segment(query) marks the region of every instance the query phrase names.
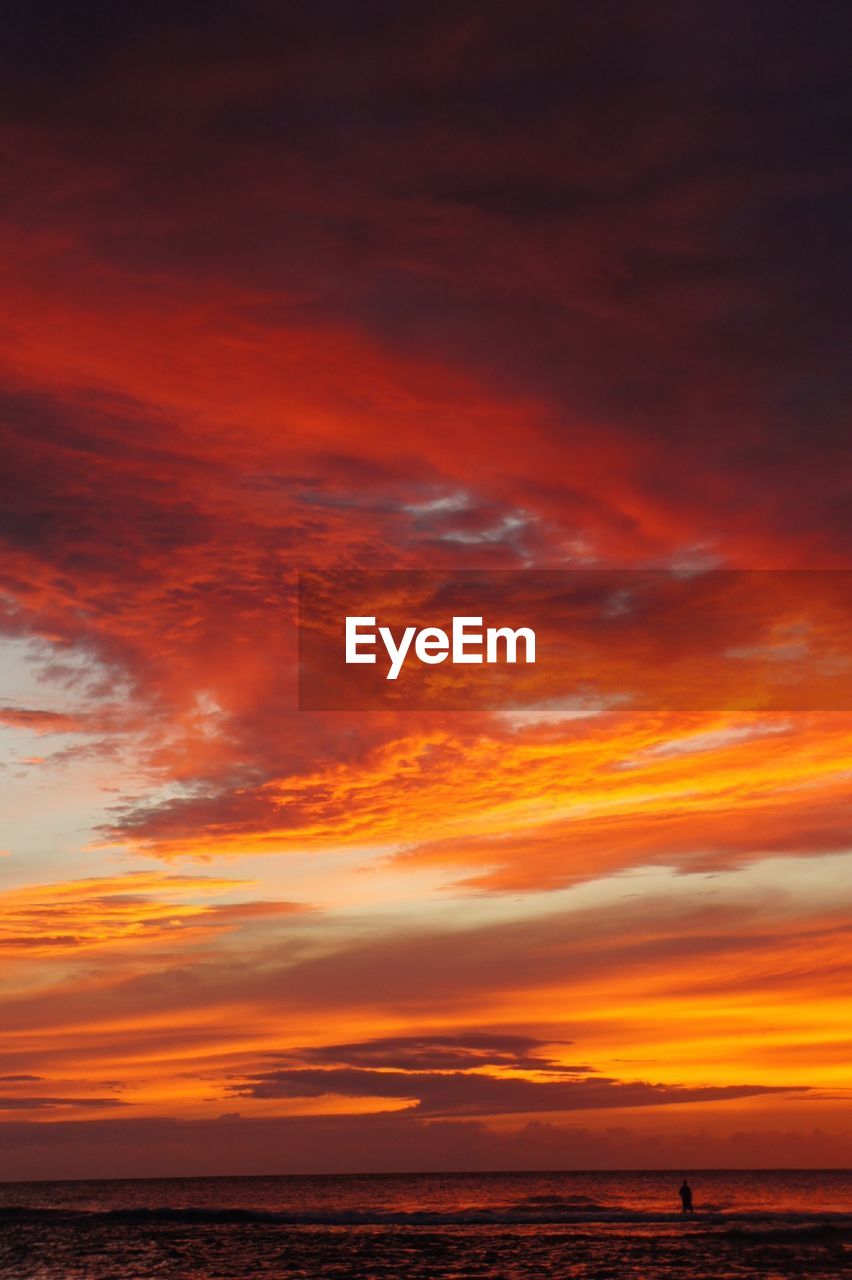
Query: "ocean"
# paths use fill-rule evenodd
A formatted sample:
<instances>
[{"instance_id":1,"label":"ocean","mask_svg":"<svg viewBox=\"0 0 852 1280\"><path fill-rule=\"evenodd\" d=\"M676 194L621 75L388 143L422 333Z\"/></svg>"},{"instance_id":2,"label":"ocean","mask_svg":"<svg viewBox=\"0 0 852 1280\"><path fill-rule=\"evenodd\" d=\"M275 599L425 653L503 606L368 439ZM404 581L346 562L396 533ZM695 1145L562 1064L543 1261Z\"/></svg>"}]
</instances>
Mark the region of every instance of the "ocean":
<instances>
[{"instance_id":1,"label":"ocean","mask_svg":"<svg viewBox=\"0 0 852 1280\"><path fill-rule=\"evenodd\" d=\"M684 1219L677 1194L683 1172L378 1175L190 1178L0 1184L0 1276L32 1280L243 1280L330 1278L344 1280L534 1280L582 1277L597 1280L722 1280L747 1277L835 1277L852 1272L852 1171L701 1171L690 1175L696 1213Z\"/></svg>"}]
</instances>

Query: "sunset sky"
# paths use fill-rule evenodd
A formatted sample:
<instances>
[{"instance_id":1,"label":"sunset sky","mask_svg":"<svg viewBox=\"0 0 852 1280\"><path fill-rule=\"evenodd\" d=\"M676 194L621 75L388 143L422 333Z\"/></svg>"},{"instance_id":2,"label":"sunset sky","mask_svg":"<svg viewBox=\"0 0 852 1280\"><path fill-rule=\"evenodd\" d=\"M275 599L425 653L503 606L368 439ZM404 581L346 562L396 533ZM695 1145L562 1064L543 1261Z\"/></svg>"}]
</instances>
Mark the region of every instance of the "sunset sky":
<instances>
[{"instance_id":1,"label":"sunset sky","mask_svg":"<svg viewBox=\"0 0 852 1280\"><path fill-rule=\"evenodd\" d=\"M445 1169L849 1166L852 1161L852 910L850 621L836 601L820 615L821 679L847 680L846 702L748 708L704 694L694 707L619 697L621 670L606 651L607 698L576 701L550 676L530 705L442 709L298 710L296 576L310 570L852 570L850 474L849 7L840 3L705 4L257 3L19 6L3 38L0 383L0 1178ZM787 597L759 652L773 672L808 650L811 636ZM655 689L680 620L674 605L656 629L647 687ZM748 603L735 584L719 605L734 630Z\"/></svg>"}]
</instances>

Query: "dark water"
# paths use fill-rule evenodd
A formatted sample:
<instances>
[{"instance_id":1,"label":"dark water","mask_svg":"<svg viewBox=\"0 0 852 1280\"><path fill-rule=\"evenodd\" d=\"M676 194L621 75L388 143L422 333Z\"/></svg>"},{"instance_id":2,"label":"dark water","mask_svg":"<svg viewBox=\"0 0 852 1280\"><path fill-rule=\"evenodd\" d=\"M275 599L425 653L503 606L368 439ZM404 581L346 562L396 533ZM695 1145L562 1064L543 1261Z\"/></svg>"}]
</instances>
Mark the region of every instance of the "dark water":
<instances>
[{"instance_id":1,"label":"dark water","mask_svg":"<svg viewBox=\"0 0 852 1280\"><path fill-rule=\"evenodd\" d=\"M679 1211L680 1173L581 1173L182 1179L0 1184L0 1275L30 1280L112 1280L119 1277L182 1280L264 1280L271 1278L346 1277L355 1280L447 1280L470 1276L507 1280L572 1277L654 1280L665 1277L834 1277L852 1272L852 1171L714 1172L694 1174L695 1216L685 1221Z\"/></svg>"}]
</instances>

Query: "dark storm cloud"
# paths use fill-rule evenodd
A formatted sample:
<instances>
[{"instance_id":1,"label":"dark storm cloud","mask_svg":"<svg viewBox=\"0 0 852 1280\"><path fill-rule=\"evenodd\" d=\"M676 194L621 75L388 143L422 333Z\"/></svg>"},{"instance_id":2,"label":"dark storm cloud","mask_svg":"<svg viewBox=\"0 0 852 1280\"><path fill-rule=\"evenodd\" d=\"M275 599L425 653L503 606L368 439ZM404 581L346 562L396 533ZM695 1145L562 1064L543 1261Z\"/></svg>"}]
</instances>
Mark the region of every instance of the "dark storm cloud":
<instances>
[{"instance_id":1,"label":"dark storm cloud","mask_svg":"<svg viewBox=\"0 0 852 1280\"><path fill-rule=\"evenodd\" d=\"M457 1034L385 1037L358 1042L297 1049L283 1056L293 1063L333 1066L344 1064L352 1066L384 1069L395 1068L408 1071L461 1069L488 1066L555 1072L590 1072L591 1068L583 1066L565 1066L542 1054L548 1043L529 1036L470 1031Z\"/></svg>"},{"instance_id":2,"label":"dark storm cloud","mask_svg":"<svg viewBox=\"0 0 852 1280\"><path fill-rule=\"evenodd\" d=\"M766 1086L687 1087L620 1081L598 1077L551 1081L494 1076L475 1071L436 1073L336 1068L280 1070L262 1073L234 1089L235 1095L256 1098L320 1098L334 1096L408 1101L414 1114L441 1116L458 1115L479 1115L590 1110L606 1108L656 1106L683 1103L720 1101L776 1092L791 1092Z\"/></svg>"},{"instance_id":3,"label":"dark storm cloud","mask_svg":"<svg viewBox=\"0 0 852 1280\"><path fill-rule=\"evenodd\" d=\"M774 1092L763 1086L743 1086L691 1088L623 1081L602 1077L591 1066L562 1063L543 1053L548 1043L533 1037L470 1031L456 1035L435 1035L379 1038L368 1041L295 1050L281 1057L300 1064L261 1072L233 1087L233 1094L257 1099L345 1097L407 1101L415 1115L484 1115L666 1105L672 1103L721 1100ZM535 1079L490 1074L488 1068L538 1073Z\"/></svg>"}]
</instances>

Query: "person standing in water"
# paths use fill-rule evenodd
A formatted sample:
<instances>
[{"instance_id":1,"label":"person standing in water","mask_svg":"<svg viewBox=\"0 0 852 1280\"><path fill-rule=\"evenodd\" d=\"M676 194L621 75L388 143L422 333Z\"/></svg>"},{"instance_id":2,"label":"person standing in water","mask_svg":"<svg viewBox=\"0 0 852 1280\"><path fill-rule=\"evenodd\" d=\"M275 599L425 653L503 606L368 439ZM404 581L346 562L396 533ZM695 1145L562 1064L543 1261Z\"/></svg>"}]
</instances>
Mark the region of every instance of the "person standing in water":
<instances>
[{"instance_id":1,"label":"person standing in water","mask_svg":"<svg viewBox=\"0 0 852 1280\"><path fill-rule=\"evenodd\" d=\"M693 1208L692 1191L685 1178L679 1190L682 1206L682 1214L692 1214L694 1210Z\"/></svg>"}]
</instances>

